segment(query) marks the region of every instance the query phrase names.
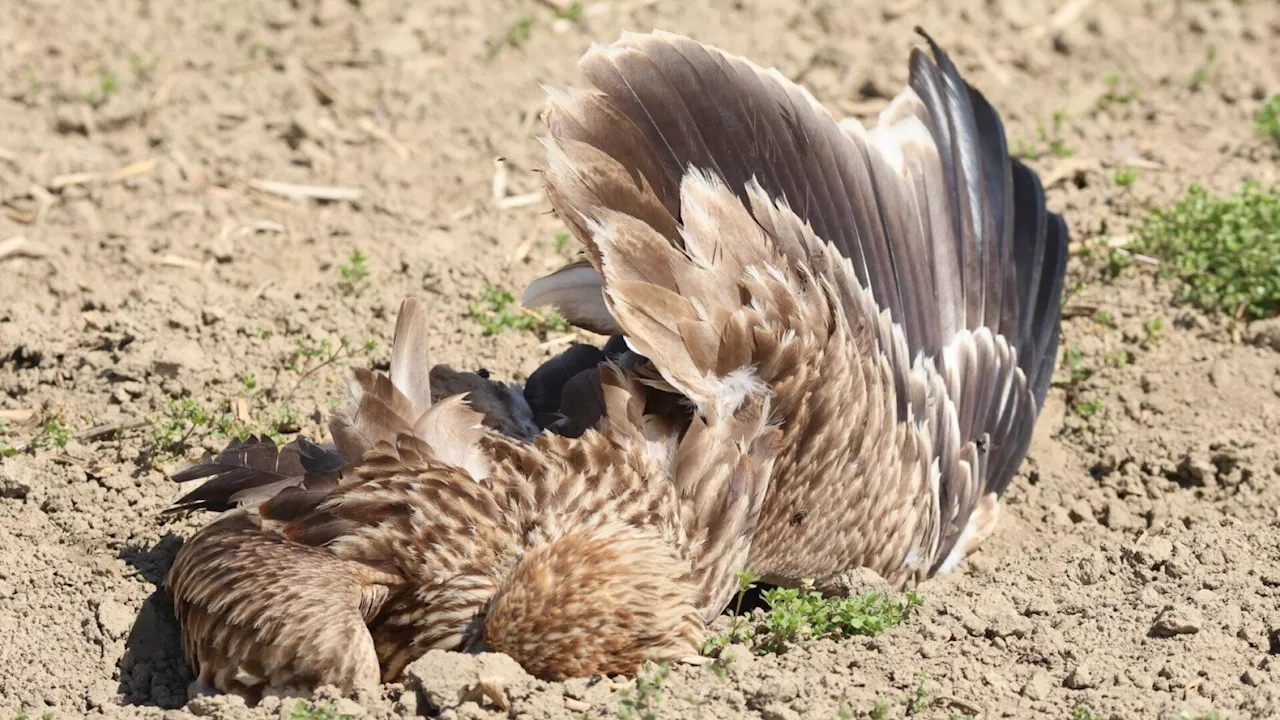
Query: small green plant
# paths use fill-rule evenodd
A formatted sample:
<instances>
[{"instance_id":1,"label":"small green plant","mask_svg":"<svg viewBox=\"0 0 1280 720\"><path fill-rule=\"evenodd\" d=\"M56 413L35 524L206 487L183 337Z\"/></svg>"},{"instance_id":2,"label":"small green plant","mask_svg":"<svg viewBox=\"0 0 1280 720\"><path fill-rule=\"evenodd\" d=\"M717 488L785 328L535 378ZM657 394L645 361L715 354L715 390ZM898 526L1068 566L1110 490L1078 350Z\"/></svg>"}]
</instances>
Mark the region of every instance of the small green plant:
<instances>
[{"instance_id":1,"label":"small green plant","mask_svg":"<svg viewBox=\"0 0 1280 720\"><path fill-rule=\"evenodd\" d=\"M1095 313L1094 319L1098 324L1106 327L1115 328L1116 324L1115 318L1111 312L1106 310L1100 310Z\"/></svg>"},{"instance_id":2,"label":"small green plant","mask_svg":"<svg viewBox=\"0 0 1280 720\"><path fill-rule=\"evenodd\" d=\"M1083 366L1083 354L1078 347L1068 345L1063 350L1062 366L1069 371L1068 379L1056 381L1052 383L1057 387L1070 389L1074 388L1094 375L1094 370Z\"/></svg>"},{"instance_id":3,"label":"small green plant","mask_svg":"<svg viewBox=\"0 0 1280 720\"><path fill-rule=\"evenodd\" d=\"M1106 716L1094 712L1090 707L1083 705L1078 705L1072 710L1071 720L1107 720Z\"/></svg>"},{"instance_id":4,"label":"small green plant","mask_svg":"<svg viewBox=\"0 0 1280 720\"><path fill-rule=\"evenodd\" d=\"M146 58L136 53L130 54L130 66L132 73L137 80L142 81L149 81L154 75L157 67L160 61L160 57L154 57Z\"/></svg>"},{"instance_id":5,"label":"small green plant","mask_svg":"<svg viewBox=\"0 0 1280 720\"><path fill-rule=\"evenodd\" d=\"M638 673L635 678L634 692L630 689L620 690L621 699L618 714L619 720L656 720L658 711L663 701L662 688L669 674L669 666L665 663L658 666L653 674Z\"/></svg>"},{"instance_id":6,"label":"small green plant","mask_svg":"<svg viewBox=\"0 0 1280 720\"><path fill-rule=\"evenodd\" d=\"M1087 421L1091 420L1099 414L1104 408L1104 402L1101 398L1088 401L1074 402L1073 409L1078 416Z\"/></svg>"},{"instance_id":7,"label":"small green plant","mask_svg":"<svg viewBox=\"0 0 1280 720\"><path fill-rule=\"evenodd\" d=\"M1197 185L1192 185L1185 197L1168 209L1153 209L1137 229L1135 249L1161 261L1161 278L1176 280L1175 299L1179 302L1249 320L1262 319L1280 314L1280 275L1275 269L1280 266L1280 190L1245 183L1237 193L1215 197Z\"/></svg>"},{"instance_id":8,"label":"small green plant","mask_svg":"<svg viewBox=\"0 0 1280 720\"><path fill-rule=\"evenodd\" d=\"M813 640L830 637L840 638L858 635L873 636L902 623L921 603L920 597L911 591L901 600L895 600L884 594L873 592L853 597L827 597L813 588L812 582L806 582L799 588L774 588L762 593L762 599L771 606L764 619L763 625L767 632L760 640L759 647L765 652L781 652L787 644L802 640Z\"/></svg>"},{"instance_id":9,"label":"small green plant","mask_svg":"<svg viewBox=\"0 0 1280 720\"><path fill-rule=\"evenodd\" d=\"M549 330L564 332L570 329L568 322L557 312L538 313L526 308L512 307L516 298L508 291L487 282L482 286L479 302L469 303L467 315L481 325L487 337L508 330L527 330L542 336Z\"/></svg>"},{"instance_id":10,"label":"small green plant","mask_svg":"<svg viewBox=\"0 0 1280 720\"><path fill-rule=\"evenodd\" d=\"M1186 712L1181 712L1175 716L1175 720L1220 720L1220 714L1216 711L1210 711L1208 713L1197 715Z\"/></svg>"},{"instance_id":11,"label":"small green plant","mask_svg":"<svg viewBox=\"0 0 1280 720\"><path fill-rule=\"evenodd\" d=\"M350 717L338 713L333 703L325 703L321 705L316 705L299 699L295 704L289 716L289 720L343 720Z\"/></svg>"},{"instance_id":12,"label":"small green plant","mask_svg":"<svg viewBox=\"0 0 1280 720\"><path fill-rule=\"evenodd\" d=\"M1130 168L1122 168L1116 170L1113 176L1113 183L1118 187L1128 187L1132 186L1139 174L1134 170Z\"/></svg>"},{"instance_id":13,"label":"small green plant","mask_svg":"<svg viewBox=\"0 0 1280 720\"><path fill-rule=\"evenodd\" d=\"M252 393L257 387L257 382L256 375L251 372L245 372L240 375L244 393Z\"/></svg>"},{"instance_id":14,"label":"small green plant","mask_svg":"<svg viewBox=\"0 0 1280 720\"><path fill-rule=\"evenodd\" d=\"M1097 110L1102 111L1107 109L1113 104L1126 104L1140 98L1140 93L1136 90L1130 90L1126 92L1120 92L1120 87L1122 80L1120 74L1112 71L1103 78L1107 89L1097 103Z\"/></svg>"},{"instance_id":15,"label":"small green plant","mask_svg":"<svg viewBox=\"0 0 1280 720\"><path fill-rule=\"evenodd\" d=\"M563 255L566 254L571 236L568 232L561 231L561 232L556 233L554 240L556 253Z\"/></svg>"},{"instance_id":16,"label":"small green plant","mask_svg":"<svg viewBox=\"0 0 1280 720\"><path fill-rule=\"evenodd\" d=\"M146 454L154 460L165 461L169 460L185 451L189 445L188 441L199 432L204 431L211 427L213 418L194 398L184 397L170 402L159 417L150 421L151 429L146 446Z\"/></svg>"},{"instance_id":17,"label":"small green plant","mask_svg":"<svg viewBox=\"0 0 1280 720\"><path fill-rule=\"evenodd\" d=\"M1115 352L1104 352L1103 357L1104 364L1111 368L1118 369L1122 368L1132 363L1134 359L1133 355L1127 351L1122 350Z\"/></svg>"},{"instance_id":18,"label":"small green plant","mask_svg":"<svg viewBox=\"0 0 1280 720\"><path fill-rule=\"evenodd\" d=\"M337 267L341 278L334 287L336 293L346 296L358 295L370 286L368 279L371 273L367 263L368 257L356 248L348 257L348 262Z\"/></svg>"},{"instance_id":19,"label":"small green plant","mask_svg":"<svg viewBox=\"0 0 1280 720\"><path fill-rule=\"evenodd\" d=\"M1260 133L1269 138L1275 143L1280 144L1280 93L1270 97L1258 113L1255 119L1255 127Z\"/></svg>"},{"instance_id":20,"label":"small green plant","mask_svg":"<svg viewBox=\"0 0 1280 720\"><path fill-rule=\"evenodd\" d=\"M869 715L874 720L885 720L889 717L890 703L882 699L877 699Z\"/></svg>"},{"instance_id":21,"label":"small green plant","mask_svg":"<svg viewBox=\"0 0 1280 720\"><path fill-rule=\"evenodd\" d=\"M584 19L584 6L579 0L575 0L566 6L555 11L556 16L561 19L564 19L577 24L581 24Z\"/></svg>"},{"instance_id":22,"label":"small green plant","mask_svg":"<svg viewBox=\"0 0 1280 720\"><path fill-rule=\"evenodd\" d=\"M709 655L716 654L728 645L746 641L751 639L752 633L746 617L740 612L746 593L755 588L759 576L749 569L743 569L736 573L739 585L729 631L722 635L712 635L705 640L701 649L702 655Z\"/></svg>"},{"instance_id":23,"label":"small green plant","mask_svg":"<svg viewBox=\"0 0 1280 720\"><path fill-rule=\"evenodd\" d=\"M1217 62L1217 52L1216 47L1210 46L1206 51L1205 59L1201 64L1196 67L1189 82L1189 88L1195 92L1210 82L1213 78Z\"/></svg>"},{"instance_id":24,"label":"small green plant","mask_svg":"<svg viewBox=\"0 0 1280 720\"><path fill-rule=\"evenodd\" d=\"M916 689L904 699L905 713L908 716L914 716L927 710L932 703L926 687L927 675L922 672Z\"/></svg>"},{"instance_id":25,"label":"small green plant","mask_svg":"<svg viewBox=\"0 0 1280 720\"><path fill-rule=\"evenodd\" d=\"M286 406L306 380L324 368L330 366L340 359L350 357L353 353L351 341L346 336L339 336L336 348L327 337L318 341L310 338L304 338L297 341L294 348L281 360L280 369L298 374L298 379L293 388L282 400ZM366 356L370 355L377 349L376 341L370 339L363 344L362 348Z\"/></svg>"},{"instance_id":26,"label":"small green plant","mask_svg":"<svg viewBox=\"0 0 1280 720\"><path fill-rule=\"evenodd\" d=\"M32 442L33 446L49 449L54 447L61 448L65 447L71 439L71 432L57 416L48 416L42 422L40 431Z\"/></svg>"},{"instance_id":27,"label":"small green plant","mask_svg":"<svg viewBox=\"0 0 1280 720\"><path fill-rule=\"evenodd\" d=\"M1044 123L1037 123L1038 144L1031 145L1022 140L1016 141L1014 155L1018 157L1033 161L1048 155L1061 159L1072 156L1073 152L1066 144L1065 140L1061 135L1068 118L1065 111L1054 111L1050 128L1046 128Z\"/></svg>"},{"instance_id":28,"label":"small green plant","mask_svg":"<svg viewBox=\"0 0 1280 720\"><path fill-rule=\"evenodd\" d=\"M1143 345L1151 345L1159 342L1163 338L1164 324L1162 319L1157 317L1144 322L1143 327L1144 336Z\"/></svg>"},{"instance_id":29,"label":"small green plant","mask_svg":"<svg viewBox=\"0 0 1280 720\"><path fill-rule=\"evenodd\" d=\"M96 89L86 94L84 98L85 102L96 108L104 104L120 91L120 82L115 73L106 68L100 68L98 75L98 85Z\"/></svg>"},{"instance_id":30,"label":"small green plant","mask_svg":"<svg viewBox=\"0 0 1280 720\"><path fill-rule=\"evenodd\" d=\"M530 39L533 25L533 17L527 15L521 17L511 24L502 36L486 41L487 53L490 59L496 57L505 47L518 48Z\"/></svg>"}]
</instances>

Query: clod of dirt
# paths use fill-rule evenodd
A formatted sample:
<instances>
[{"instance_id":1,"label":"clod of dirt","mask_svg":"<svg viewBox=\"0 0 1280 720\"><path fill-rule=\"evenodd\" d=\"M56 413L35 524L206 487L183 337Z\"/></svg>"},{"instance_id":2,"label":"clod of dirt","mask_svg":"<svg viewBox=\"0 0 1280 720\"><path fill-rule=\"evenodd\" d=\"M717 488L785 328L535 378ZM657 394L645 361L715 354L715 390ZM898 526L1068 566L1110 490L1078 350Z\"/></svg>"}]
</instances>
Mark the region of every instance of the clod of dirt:
<instances>
[{"instance_id":1,"label":"clod of dirt","mask_svg":"<svg viewBox=\"0 0 1280 720\"><path fill-rule=\"evenodd\" d=\"M1280 317L1256 321L1250 324L1249 329L1251 340L1256 346L1267 347L1280 352Z\"/></svg>"},{"instance_id":2,"label":"clod of dirt","mask_svg":"<svg viewBox=\"0 0 1280 720\"><path fill-rule=\"evenodd\" d=\"M436 713L468 703L474 703L482 707L488 705L504 711L510 707L509 691L516 688L525 688L534 680L512 657L499 653L486 653L471 655L432 650L405 669L405 687L418 693L426 709Z\"/></svg>"},{"instance_id":3,"label":"clod of dirt","mask_svg":"<svg viewBox=\"0 0 1280 720\"><path fill-rule=\"evenodd\" d=\"M1170 637L1177 635L1186 635L1198 633L1204 624L1204 619L1200 611L1193 607L1167 605L1158 614L1151 628L1152 633L1157 636Z\"/></svg>"}]
</instances>

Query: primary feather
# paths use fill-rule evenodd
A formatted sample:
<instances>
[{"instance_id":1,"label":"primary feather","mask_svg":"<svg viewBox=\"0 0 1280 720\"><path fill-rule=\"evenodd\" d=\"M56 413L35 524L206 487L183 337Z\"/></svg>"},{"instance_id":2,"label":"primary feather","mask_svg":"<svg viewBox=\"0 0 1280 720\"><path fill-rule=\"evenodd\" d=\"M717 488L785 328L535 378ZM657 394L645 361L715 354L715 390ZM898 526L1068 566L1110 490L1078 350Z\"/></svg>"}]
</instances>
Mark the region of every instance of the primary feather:
<instances>
[{"instance_id":1,"label":"primary feather","mask_svg":"<svg viewBox=\"0 0 1280 720\"><path fill-rule=\"evenodd\" d=\"M653 32L590 48L580 65L595 89L549 89L546 182L551 204L580 241L599 280L584 277L581 262L574 266L575 287L587 288L562 309L570 320L601 327L607 313L632 350L696 409L694 419L730 414L744 398L767 394L784 436L750 554L750 565L776 583L831 579L863 565L900 584L952 568L993 530L1000 497L1024 456L1056 359L1061 291L1068 238L1062 218L1047 211L1036 174L1008 155L999 116L981 94L964 81L946 54L925 35L933 53L911 52L909 84L869 131L855 120L836 121L807 91L775 71L676 34ZM526 305L555 300L540 280L525 295Z\"/></svg>"}]
</instances>

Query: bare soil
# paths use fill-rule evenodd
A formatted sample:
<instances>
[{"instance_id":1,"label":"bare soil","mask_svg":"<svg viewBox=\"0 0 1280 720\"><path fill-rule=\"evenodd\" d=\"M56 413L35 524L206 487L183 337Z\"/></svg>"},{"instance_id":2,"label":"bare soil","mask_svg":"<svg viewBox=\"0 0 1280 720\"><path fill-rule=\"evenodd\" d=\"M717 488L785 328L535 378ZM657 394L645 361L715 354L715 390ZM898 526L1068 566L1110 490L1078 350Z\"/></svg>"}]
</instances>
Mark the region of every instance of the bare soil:
<instances>
[{"instance_id":1,"label":"bare soil","mask_svg":"<svg viewBox=\"0 0 1280 720\"><path fill-rule=\"evenodd\" d=\"M1252 115L1280 85L1280 3L1239 1L829 0L588 0L575 20L532 0L454 1L7 0L0 29L0 239L26 237L22 251L0 263L0 442L24 450L0 463L0 714L133 717L289 717L291 701L248 709L226 697L188 699L189 673L160 581L181 541L209 516L162 521L157 515L180 491L165 474L226 440L202 427L183 457L147 458L169 403L185 397L218 415L233 410L248 423L323 436L321 421L349 363L385 363L398 300L415 292L435 303L434 360L520 379L569 340L515 330L487 337L466 312L486 282L514 290L563 261L555 222L538 190L540 83L581 83L574 61L591 42L611 42L622 29L668 28L778 67L837 110L869 121L905 83L914 24L925 25L1002 113L1013 147L1027 149L1079 244L1124 236L1148 206L1172 203L1193 182L1224 193L1245 180L1278 181L1280 153L1253 134ZM834 718L844 710L867 717L882 700L884 717L1070 717L1079 705L1109 718L1280 717L1280 353L1250 344L1250 328L1173 305L1171 291L1141 262L1109 280L1098 263L1074 257L1063 342L1094 375L1053 390L995 538L959 572L923 585L921 613L876 639L804 644L780 655L739 658L724 679L702 667L673 669L658 717ZM480 661L430 656L401 685L336 705L350 716L387 717L428 711L435 697L450 718L502 715L484 698L459 704L435 687ZM513 718L615 717L627 682L540 684L503 665ZM359 189L356 200L294 201L259 189L258 180ZM342 284L352 250L366 254L369 277ZM296 350L350 343L329 365ZM506 157L502 202L493 194L496 157ZM1128 188L1112 182L1123 167L1139 173Z\"/></svg>"}]
</instances>

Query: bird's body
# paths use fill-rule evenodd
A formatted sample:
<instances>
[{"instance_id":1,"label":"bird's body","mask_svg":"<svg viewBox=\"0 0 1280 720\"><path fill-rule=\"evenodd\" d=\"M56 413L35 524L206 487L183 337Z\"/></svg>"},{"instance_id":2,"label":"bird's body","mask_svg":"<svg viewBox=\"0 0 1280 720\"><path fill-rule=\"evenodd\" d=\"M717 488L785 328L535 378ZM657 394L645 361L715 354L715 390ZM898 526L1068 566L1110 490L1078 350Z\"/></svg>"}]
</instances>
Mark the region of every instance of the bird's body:
<instances>
[{"instance_id":1,"label":"bird's body","mask_svg":"<svg viewBox=\"0 0 1280 720\"><path fill-rule=\"evenodd\" d=\"M475 376L465 380L471 392L432 401L448 374L427 371L425 307L413 298L402 306L389 376L356 371L351 407L331 419L336 448L330 451L300 439L278 451L270 439L252 439L176 476L177 480L212 478L177 502L173 510L230 508L185 543L166 579L179 618L187 657L205 684L252 698L331 684L347 689L397 679L408 664L431 648L506 651L539 677L554 679L585 674L631 672L647 661L695 657L708 619L719 612L734 583L731 567L744 563L778 433L760 412L741 422L712 423L677 440L660 418L645 413L643 387L614 365L596 367L604 419L576 438L545 433L528 442L517 431L530 421L528 407L515 407L518 418L486 418L470 408L463 398L489 392L510 399L507 388ZM697 460L698 472L675 472ZM511 403L481 402L497 411Z\"/></svg>"},{"instance_id":2,"label":"bird's body","mask_svg":"<svg viewBox=\"0 0 1280 720\"><path fill-rule=\"evenodd\" d=\"M893 102L874 131L834 119L805 91L774 72L683 37L653 32L589 50L581 64L595 91L549 89L547 193L555 210L583 245L585 258L529 286L525 305L556 305L574 324L615 336L606 349L572 348L531 375L523 396L477 375L428 370L424 306L413 300L401 307L389 377L357 371L352 406L332 417L333 452L300 440L277 454L274 444L239 446L179 478L214 477L174 506L228 510L184 545L168 578L189 658L207 683L242 695L327 683L347 687L395 678L411 660L431 648L501 650L545 678L634 671L643 660L693 655L706 623L726 607L745 568L778 585L813 579L824 588L849 569L869 567L899 586L954 567L994 528L1001 494L1024 456L1055 358L1067 234L1060 218L1047 212L1036 175L1008 157L998 117L939 51L912 55L912 86Z\"/></svg>"}]
</instances>

